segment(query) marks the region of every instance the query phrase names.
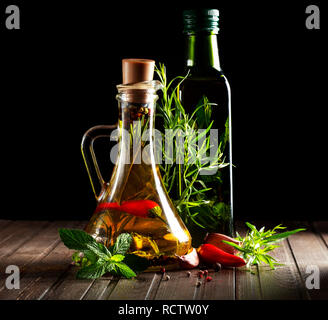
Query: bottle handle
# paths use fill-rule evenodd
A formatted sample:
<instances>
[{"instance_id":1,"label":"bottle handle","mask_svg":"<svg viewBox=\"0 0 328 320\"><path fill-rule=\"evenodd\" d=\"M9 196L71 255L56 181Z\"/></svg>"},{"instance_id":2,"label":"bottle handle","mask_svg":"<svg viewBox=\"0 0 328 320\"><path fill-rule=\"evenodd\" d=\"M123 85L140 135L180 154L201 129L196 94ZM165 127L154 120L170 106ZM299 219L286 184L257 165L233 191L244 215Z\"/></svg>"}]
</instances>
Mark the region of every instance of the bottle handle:
<instances>
[{"instance_id":1,"label":"bottle handle","mask_svg":"<svg viewBox=\"0 0 328 320\"><path fill-rule=\"evenodd\" d=\"M100 171L99 167L94 150L93 145L95 140L101 137L105 137L110 138L110 130L117 129L117 124L113 125L99 125L92 127L85 132L82 139L81 146L81 150L84 161L88 174L93 192L97 201L99 200L104 189L105 182ZM99 192L96 191L96 185L98 185Z\"/></svg>"}]
</instances>

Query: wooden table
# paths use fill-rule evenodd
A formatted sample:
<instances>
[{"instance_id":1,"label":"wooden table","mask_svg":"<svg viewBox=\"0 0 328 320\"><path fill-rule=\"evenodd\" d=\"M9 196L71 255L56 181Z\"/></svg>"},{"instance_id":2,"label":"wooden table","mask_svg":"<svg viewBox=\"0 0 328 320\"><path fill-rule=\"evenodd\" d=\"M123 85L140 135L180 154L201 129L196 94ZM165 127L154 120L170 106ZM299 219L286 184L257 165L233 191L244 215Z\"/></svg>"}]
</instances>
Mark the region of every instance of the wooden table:
<instances>
[{"instance_id":1,"label":"wooden table","mask_svg":"<svg viewBox=\"0 0 328 320\"><path fill-rule=\"evenodd\" d=\"M203 300L286 299L328 299L328 221L311 223L301 222L283 223L290 228L306 227L307 231L292 236L287 240L281 241L281 247L276 249L272 255L285 264L272 271L264 266L254 268L255 275L240 269L223 269L218 272L210 271L213 280L207 283L201 278L201 285L196 287L197 277L197 269L192 270L189 278L185 270L168 272L171 278L167 282L161 273L143 273L138 275L136 279L122 279L110 276L95 280L75 280L74 275L77 268L70 265L72 251L67 249L60 241L57 230L61 227L70 228L83 228L86 222L66 221L16 221L0 220L0 300L42 299L61 300L93 300L97 299L124 300ZM4 282L9 275L5 273L7 265L17 265L20 269L20 289L7 289ZM320 289L307 289L306 280L317 266L320 272ZM236 229L243 233L245 224L236 223ZM258 227L262 224L254 222Z\"/></svg>"}]
</instances>

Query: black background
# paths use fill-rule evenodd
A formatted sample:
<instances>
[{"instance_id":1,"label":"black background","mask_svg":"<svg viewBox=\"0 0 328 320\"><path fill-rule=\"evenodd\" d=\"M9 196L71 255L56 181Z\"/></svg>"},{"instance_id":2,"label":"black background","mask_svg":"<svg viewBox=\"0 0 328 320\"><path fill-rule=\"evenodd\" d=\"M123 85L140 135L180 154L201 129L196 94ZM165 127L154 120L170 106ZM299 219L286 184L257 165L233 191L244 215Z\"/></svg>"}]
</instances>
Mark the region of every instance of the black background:
<instances>
[{"instance_id":1,"label":"black background","mask_svg":"<svg viewBox=\"0 0 328 320\"><path fill-rule=\"evenodd\" d=\"M181 2L153 1L130 4L124 1L115 4L108 1L13 1L0 4L1 122L1 203L0 218L13 219L88 219L96 205L80 151L81 138L85 131L94 125L115 123L117 114L116 87L121 81L121 59L130 57L149 58L165 63L170 77L183 73L183 60L182 9L191 7ZM256 1L213 1L201 2L203 6L220 9L220 26L219 43L221 64L232 88L233 156L234 165L234 195L235 217L241 219L326 219L326 118L327 36L326 28L327 10L319 1L274 1L270 2ZM10 4L19 4L21 12L21 30L5 30L5 7ZM307 30L305 26L305 7L311 4L319 5L321 12L321 30Z\"/></svg>"}]
</instances>

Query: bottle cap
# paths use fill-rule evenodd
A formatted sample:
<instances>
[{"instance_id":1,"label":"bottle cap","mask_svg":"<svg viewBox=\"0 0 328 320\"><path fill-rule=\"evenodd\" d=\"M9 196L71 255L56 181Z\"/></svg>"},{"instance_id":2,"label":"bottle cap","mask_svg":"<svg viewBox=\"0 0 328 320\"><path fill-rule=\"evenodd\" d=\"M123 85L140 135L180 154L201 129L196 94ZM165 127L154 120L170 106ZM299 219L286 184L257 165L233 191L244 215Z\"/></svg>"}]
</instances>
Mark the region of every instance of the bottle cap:
<instances>
[{"instance_id":1,"label":"bottle cap","mask_svg":"<svg viewBox=\"0 0 328 320\"><path fill-rule=\"evenodd\" d=\"M193 9L191 10L184 10L183 12L184 28L183 32L189 34L193 34L200 31L211 32L217 34L219 30L219 9Z\"/></svg>"},{"instance_id":2,"label":"bottle cap","mask_svg":"<svg viewBox=\"0 0 328 320\"><path fill-rule=\"evenodd\" d=\"M154 60L144 59L123 59L122 62L122 68L123 84L129 84L146 81L149 81L153 80L153 76L154 72L155 62Z\"/></svg>"}]
</instances>

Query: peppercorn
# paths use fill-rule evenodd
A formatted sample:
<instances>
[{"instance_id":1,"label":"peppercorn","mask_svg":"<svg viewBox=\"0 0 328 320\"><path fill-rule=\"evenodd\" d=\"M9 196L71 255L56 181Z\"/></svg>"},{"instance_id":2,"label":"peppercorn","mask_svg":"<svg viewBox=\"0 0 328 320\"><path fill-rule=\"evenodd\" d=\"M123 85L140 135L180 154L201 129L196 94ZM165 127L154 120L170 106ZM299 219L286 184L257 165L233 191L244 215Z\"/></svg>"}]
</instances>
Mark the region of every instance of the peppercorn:
<instances>
[{"instance_id":1,"label":"peppercorn","mask_svg":"<svg viewBox=\"0 0 328 320\"><path fill-rule=\"evenodd\" d=\"M166 281L170 280L170 276L168 275L166 275L165 279Z\"/></svg>"},{"instance_id":2,"label":"peppercorn","mask_svg":"<svg viewBox=\"0 0 328 320\"><path fill-rule=\"evenodd\" d=\"M189 270L187 273L188 278L189 277L191 276L191 272Z\"/></svg>"},{"instance_id":3,"label":"peppercorn","mask_svg":"<svg viewBox=\"0 0 328 320\"><path fill-rule=\"evenodd\" d=\"M201 282L199 281L197 281L196 285L198 288L201 284Z\"/></svg>"}]
</instances>

